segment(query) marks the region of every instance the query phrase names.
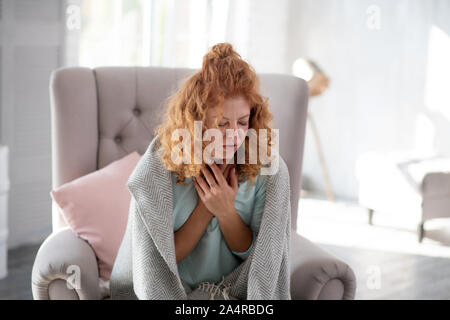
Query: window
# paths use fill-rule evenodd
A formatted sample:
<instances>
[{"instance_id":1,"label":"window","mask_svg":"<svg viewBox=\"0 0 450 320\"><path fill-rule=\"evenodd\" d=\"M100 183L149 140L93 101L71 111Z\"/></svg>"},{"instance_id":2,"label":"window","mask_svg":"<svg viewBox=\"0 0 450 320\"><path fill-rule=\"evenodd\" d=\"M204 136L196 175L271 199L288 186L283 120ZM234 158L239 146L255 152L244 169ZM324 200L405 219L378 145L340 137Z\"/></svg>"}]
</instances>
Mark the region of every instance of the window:
<instances>
[{"instance_id":1,"label":"window","mask_svg":"<svg viewBox=\"0 0 450 320\"><path fill-rule=\"evenodd\" d=\"M140 66L151 65L173 67L188 67L197 68L201 66L203 56L211 46L216 43L225 41L229 0L185 0L179 1L169 0L85 0L81 4L82 24L79 45L79 65L89 67L123 65L133 65Z\"/></svg>"}]
</instances>

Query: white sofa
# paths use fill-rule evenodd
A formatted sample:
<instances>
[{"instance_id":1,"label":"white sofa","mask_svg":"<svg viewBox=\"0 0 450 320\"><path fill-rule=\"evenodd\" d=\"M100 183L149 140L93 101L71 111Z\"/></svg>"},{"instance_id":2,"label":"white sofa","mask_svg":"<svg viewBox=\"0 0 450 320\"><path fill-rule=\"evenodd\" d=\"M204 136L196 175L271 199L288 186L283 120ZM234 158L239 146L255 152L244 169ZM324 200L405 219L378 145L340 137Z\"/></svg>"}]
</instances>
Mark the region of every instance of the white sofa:
<instances>
[{"instance_id":1,"label":"white sofa","mask_svg":"<svg viewBox=\"0 0 450 320\"><path fill-rule=\"evenodd\" d=\"M357 159L355 173L359 184L358 199L360 205L368 208L369 224L373 224L373 214L377 211L384 214L392 215L392 219L402 220L405 227L417 226L418 241L422 242L425 232L425 221L440 218L450 218L450 158L438 155L422 158L406 151L399 151L384 154L375 152L367 152Z\"/></svg>"}]
</instances>

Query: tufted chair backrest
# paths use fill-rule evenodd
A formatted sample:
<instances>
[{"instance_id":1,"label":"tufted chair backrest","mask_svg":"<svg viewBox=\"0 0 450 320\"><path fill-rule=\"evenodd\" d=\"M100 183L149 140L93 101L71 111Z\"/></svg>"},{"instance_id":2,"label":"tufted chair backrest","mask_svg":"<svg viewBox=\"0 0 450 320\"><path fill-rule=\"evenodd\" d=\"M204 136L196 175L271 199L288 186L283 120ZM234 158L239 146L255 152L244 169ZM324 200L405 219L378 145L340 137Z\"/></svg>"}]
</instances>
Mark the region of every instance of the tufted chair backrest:
<instances>
[{"instance_id":1,"label":"tufted chair backrest","mask_svg":"<svg viewBox=\"0 0 450 320\"><path fill-rule=\"evenodd\" d=\"M146 150L153 137L153 129L162 122L166 109L165 100L197 69L156 67L99 67L94 69L82 67L63 67L53 71L50 80L52 163L52 187L56 188L65 183L104 167L110 163L134 151L142 155ZM308 100L308 88L305 81L294 76L281 74L258 74L261 82L261 94L269 99L270 110L274 116L273 128L279 129L279 151L288 166L290 175L292 215L291 225L296 231L298 201L300 192L302 163ZM66 225L53 203L52 212L53 232Z\"/></svg>"}]
</instances>

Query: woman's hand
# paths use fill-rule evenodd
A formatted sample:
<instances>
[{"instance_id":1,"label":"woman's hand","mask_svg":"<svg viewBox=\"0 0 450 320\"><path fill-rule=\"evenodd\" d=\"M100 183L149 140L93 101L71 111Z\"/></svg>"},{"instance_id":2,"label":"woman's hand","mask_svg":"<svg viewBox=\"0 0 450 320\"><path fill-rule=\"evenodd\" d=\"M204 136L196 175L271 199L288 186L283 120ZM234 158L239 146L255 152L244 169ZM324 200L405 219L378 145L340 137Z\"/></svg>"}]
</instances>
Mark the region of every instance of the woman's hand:
<instances>
[{"instance_id":1,"label":"woman's hand","mask_svg":"<svg viewBox=\"0 0 450 320\"><path fill-rule=\"evenodd\" d=\"M195 176L193 180L194 184L194 187L196 187L197 193L199 195L198 198L198 203L203 207L214 217L214 215L209 212L209 211L204 204L202 199L200 197L200 193L197 187L199 187L199 185L200 184L196 183ZM231 166L230 164L220 164L218 167L222 172L224 176L225 177L229 176L229 172L228 172ZM206 181L206 179L203 175L203 171L201 171L200 176L201 177ZM227 180L229 184L229 177Z\"/></svg>"},{"instance_id":2,"label":"woman's hand","mask_svg":"<svg viewBox=\"0 0 450 320\"><path fill-rule=\"evenodd\" d=\"M206 168L202 168L203 177L201 176L194 180L194 184L200 199L212 214L217 217L225 216L234 210L234 200L238 189L237 176L234 168L230 165L225 166L221 169L225 168L224 173L214 162L210 166L213 172L213 175Z\"/></svg>"}]
</instances>

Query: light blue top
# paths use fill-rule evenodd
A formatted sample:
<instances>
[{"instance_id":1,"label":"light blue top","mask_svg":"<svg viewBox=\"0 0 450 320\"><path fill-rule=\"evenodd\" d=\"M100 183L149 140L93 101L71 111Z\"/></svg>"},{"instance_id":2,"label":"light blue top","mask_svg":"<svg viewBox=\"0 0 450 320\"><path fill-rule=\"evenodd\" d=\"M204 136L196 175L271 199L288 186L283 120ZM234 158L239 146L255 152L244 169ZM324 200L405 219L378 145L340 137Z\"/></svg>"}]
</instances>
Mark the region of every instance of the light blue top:
<instances>
[{"instance_id":1,"label":"light blue top","mask_svg":"<svg viewBox=\"0 0 450 320\"><path fill-rule=\"evenodd\" d=\"M235 269L240 263L248 257L256 237L259 231L260 224L265 203L266 187L266 176L259 174L256 178L256 185L252 185L248 180L240 184L234 202L236 210L246 225L252 230L253 238L252 243L246 252L237 252L230 250L221 231L216 217L212 218L204 233L195 247L188 256L177 265L180 278L186 282L193 290L202 282L211 282L216 283L221 281L223 276L225 276ZM185 178L185 186L176 185L176 173L172 172L173 202L174 232L178 230L187 220L195 208L197 204L198 195L191 178Z\"/></svg>"}]
</instances>

